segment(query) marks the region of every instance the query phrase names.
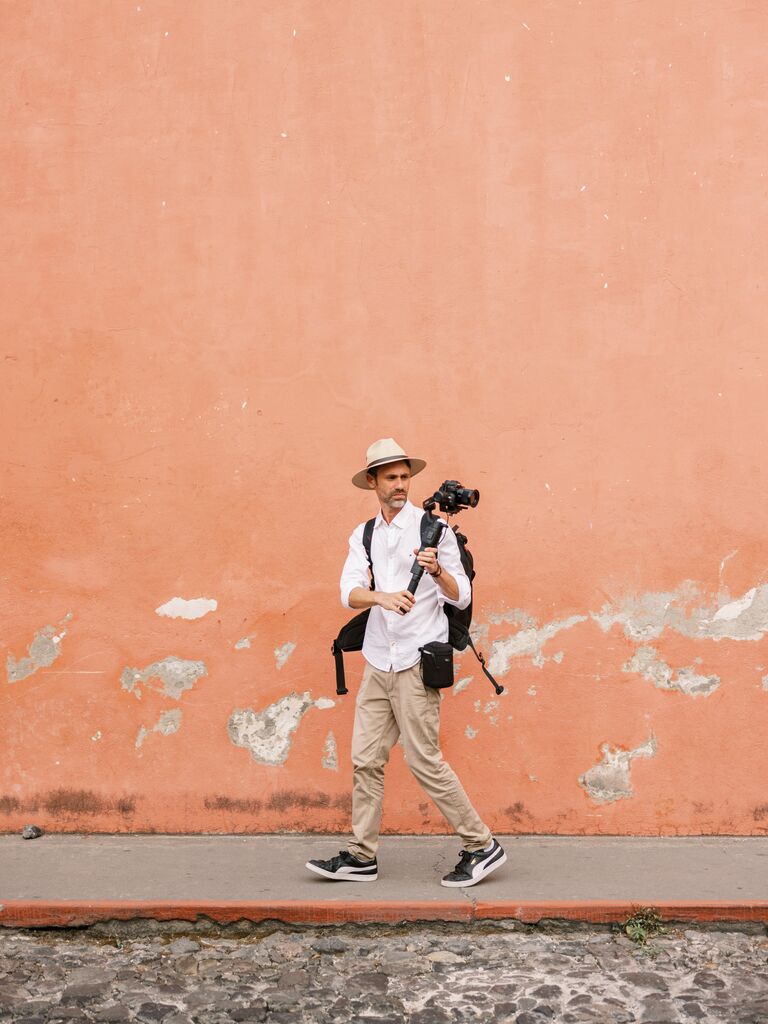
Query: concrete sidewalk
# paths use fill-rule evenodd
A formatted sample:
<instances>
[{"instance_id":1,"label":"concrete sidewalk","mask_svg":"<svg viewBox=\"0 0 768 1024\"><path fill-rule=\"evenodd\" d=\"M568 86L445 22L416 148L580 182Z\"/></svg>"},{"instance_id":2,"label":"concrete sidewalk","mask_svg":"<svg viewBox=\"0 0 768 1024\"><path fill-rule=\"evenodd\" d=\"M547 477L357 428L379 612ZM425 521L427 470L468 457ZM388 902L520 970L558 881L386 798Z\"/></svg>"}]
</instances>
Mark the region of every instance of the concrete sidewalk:
<instances>
[{"instance_id":1,"label":"concrete sidewalk","mask_svg":"<svg viewBox=\"0 0 768 1024\"><path fill-rule=\"evenodd\" d=\"M627 838L498 836L507 851L508 863L479 885L464 890L441 887L440 878L459 858L456 837L387 836L381 841L378 882L368 884L327 882L304 869L307 858L332 856L344 845L338 836L297 835L245 836L74 835L50 834L29 842L16 835L0 835L0 925L15 927L82 925L105 920L140 918L193 921L202 916L218 922L279 920L307 924L425 920L466 921L507 918L530 922L553 918L599 922L623 920L639 907L655 906L666 919L701 921L768 921L768 838Z\"/></svg>"}]
</instances>

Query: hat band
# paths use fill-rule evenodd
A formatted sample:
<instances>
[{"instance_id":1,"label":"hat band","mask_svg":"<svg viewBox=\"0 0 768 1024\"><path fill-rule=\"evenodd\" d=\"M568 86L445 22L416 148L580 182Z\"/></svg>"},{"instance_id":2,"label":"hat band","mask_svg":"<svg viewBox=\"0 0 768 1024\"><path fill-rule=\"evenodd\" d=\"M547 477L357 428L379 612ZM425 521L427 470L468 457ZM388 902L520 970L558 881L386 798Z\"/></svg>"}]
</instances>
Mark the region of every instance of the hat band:
<instances>
[{"instance_id":1,"label":"hat band","mask_svg":"<svg viewBox=\"0 0 768 1024\"><path fill-rule=\"evenodd\" d=\"M366 467L366 471L376 467L390 463L398 462L402 461L410 463L412 460L406 455L401 455L397 456L385 457L371 463Z\"/></svg>"}]
</instances>

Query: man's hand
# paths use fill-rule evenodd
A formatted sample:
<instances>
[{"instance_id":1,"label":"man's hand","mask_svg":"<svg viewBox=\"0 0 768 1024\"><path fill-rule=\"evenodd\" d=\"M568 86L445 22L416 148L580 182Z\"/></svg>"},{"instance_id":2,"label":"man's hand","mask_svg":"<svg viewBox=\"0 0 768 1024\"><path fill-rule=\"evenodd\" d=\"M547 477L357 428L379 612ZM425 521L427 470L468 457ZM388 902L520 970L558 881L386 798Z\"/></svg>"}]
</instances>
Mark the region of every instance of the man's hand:
<instances>
[{"instance_id":1,"label":"man's hand","mask_svg":"<svg viewBox=\"0 0 768 1024\"><path fill-rule=\"evenodd\" d=\"M417 557L418 563L425 571L431 575L438 573L439 567L437 559L437 548L433 547L429 547L421 551L418 548L414 549L414 553Z\"/></svg>"},{"instance_id":2,"label":"man's hand","mask_svg":"<svg viewBox=\"0 0 768 1024\"><path fill-rule=\"evenodd\" d=\"M394 611L401 615L405 615L412 607L415 602L415 598L407 589L402 591L391 593L380 592L378 595L378 605L386 610Z\"/></svg>"}]
</instances>

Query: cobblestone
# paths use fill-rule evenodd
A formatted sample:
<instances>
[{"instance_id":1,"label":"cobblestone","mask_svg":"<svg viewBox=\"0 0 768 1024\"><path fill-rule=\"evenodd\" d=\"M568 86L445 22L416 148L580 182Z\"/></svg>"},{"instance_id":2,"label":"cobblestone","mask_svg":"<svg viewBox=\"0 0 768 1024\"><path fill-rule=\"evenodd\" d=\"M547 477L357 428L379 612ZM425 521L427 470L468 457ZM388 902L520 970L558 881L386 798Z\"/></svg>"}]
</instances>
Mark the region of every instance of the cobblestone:
<instances>
[{"instance_id":1,"label":"cobblestone","mask_svg":"<svg viewBox=\"0 0 768 1024\"><path fill-rule=\"evenodd\" d=\"M55 1021L142 1022L149 1024L228 1024L232 1022L279 1024L544 1024L558 1022L693 1024L724 1021L747 1024L768 1021L768 940L762 928L742 931L670 930L644 947L636 946L617 930L586 929L576 932L501 926L496 927L418 926L291 930L286 928L240 934L151 935L87 932L0 932L0 1020L21 1024L48 1024Z\"/></svg>"}]
</instances>

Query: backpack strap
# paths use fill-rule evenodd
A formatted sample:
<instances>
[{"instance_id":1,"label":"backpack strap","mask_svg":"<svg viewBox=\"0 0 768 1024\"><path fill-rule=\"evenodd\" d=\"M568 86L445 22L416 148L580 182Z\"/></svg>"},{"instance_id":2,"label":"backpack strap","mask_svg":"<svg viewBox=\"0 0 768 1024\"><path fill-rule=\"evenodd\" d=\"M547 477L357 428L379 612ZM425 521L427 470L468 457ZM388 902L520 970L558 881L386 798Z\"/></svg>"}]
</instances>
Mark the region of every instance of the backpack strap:
<instances>
[{"instance_id":1,"label":"backpack strap","mask_svg":"<svg viewBox=\"0 0 768 1024\"><path fill-rule=\"evenodd\" d=\"M346 686L343 656L344 650L361 650L370 609L364 610L347 623L333 642L331 651L335 661L336 689L337 696L349 693ZM365 523L362 540L367 557L371 574L370 590L375 589L371 551L372 537L376 519L372 518Z\"/></svg>"},{"instance_id":2,"label":"backpack strap","mask_svg":"<svg viewBox=\"0 0 768 1024\"><path fill-rule=\"evenodd\" d=\"M332 652L335 662L336 684L336 691L337 695L343 695L349 693L346 685L343 658L343 652L335 640L332 645Z\"/></svg>"},{"instance_id":3,"label":"backpack strap","mask_svg":"<svg viewBox=\"0 0 768 1024\"><path fill-rule=\"evenodd\" d=\"M363 544L367 557L371 574L371 580L370 589L375 590L375 581L372 562L371 549L373 532L376 520L374 518L369 520L365 524L363 534Z\"/></svg>"},{"instance_id":4,"label":"backpack strap","mask_svg":"<svg viewBox=\"0 0 768 1024\"><path fill-rule=\"evenodd\" d=\"M494 678L487 669L485 659L483 654L478 652L477 651L472 640L471 635L468 635L468 645L470 646L481 665L482 670L493 686L497 695L501 695L504 691L504 687L497 683Z\"/></svg>"}]
</instances>

